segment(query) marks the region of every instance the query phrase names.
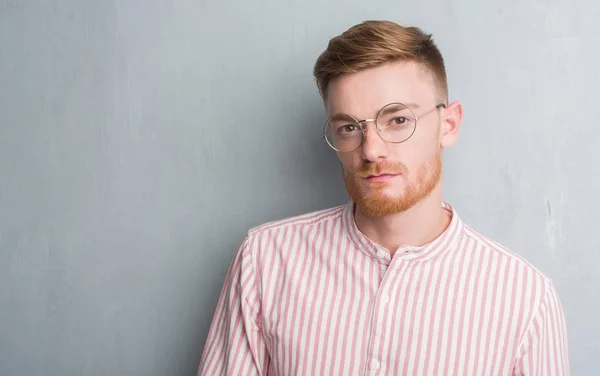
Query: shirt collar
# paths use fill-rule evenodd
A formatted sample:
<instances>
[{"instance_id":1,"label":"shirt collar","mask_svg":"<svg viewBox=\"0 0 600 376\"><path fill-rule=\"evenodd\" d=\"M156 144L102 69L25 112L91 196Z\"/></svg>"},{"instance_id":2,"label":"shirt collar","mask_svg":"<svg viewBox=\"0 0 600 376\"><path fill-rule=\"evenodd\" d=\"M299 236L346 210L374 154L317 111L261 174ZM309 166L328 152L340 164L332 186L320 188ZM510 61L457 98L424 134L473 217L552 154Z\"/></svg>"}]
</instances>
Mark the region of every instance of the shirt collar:
<instances>
[{"instance_id":1,"label":"shirt collar","mask_svg":"<svg viewBox=\"0 0 600 376\"><path fill-rule=\"evenodd\" d=\"M452 250L456 248L463 233L464 224L453 206L446 202L442 202L442 207L446 210L451 217L451 221L449 225L443 233L431 242L422 246L403 246L397 249L394 256L413 261L430 259L446 251ZM354 218L354 213L355 203L351 201L345 206L342 218L344 228L347 235L353 244L362 252L386 265L391 262L391 257L387 249L374 242L361 232L356 225Z\"/></svg>"}]
</instances>

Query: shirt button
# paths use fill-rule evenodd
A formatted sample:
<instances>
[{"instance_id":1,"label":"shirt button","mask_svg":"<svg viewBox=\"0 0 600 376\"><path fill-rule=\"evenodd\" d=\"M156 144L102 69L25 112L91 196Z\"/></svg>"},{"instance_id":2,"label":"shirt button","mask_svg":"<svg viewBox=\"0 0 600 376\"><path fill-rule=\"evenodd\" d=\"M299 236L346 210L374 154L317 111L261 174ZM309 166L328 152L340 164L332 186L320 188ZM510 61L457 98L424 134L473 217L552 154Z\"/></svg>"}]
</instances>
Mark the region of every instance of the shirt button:
<instances>
[{"instance_id":1,"label":"shirt button","mask_svg":"<svg viewBox=\"0 0 600 376\"><path fill-rule=\"evenodd\" d=\"M372 359L370 363L370 368L373 370L378 370L380 367L380 362L376 359Z\"/></svg>"},{"instance_id":2,"label":"shirt button","mask_svg":"<svg viewBox=\"0 0 600 376\"><path fill-rule=\"evenodd\" d=\"M381 296L381 300L383 303L387 303L391 300L390 299L389 295L385 294Z\"/></svg>"},{"instance_id":3,"label":"shirt button","mask_svg":"<svg viewBox=\"0 0 600 376\"><path fill-rule=\"evenodd\" d=\"M385 256L386 252L382 250L378 250L376 254L376 255L379 259L383 259Z\"/></svg>"}]
</instances>

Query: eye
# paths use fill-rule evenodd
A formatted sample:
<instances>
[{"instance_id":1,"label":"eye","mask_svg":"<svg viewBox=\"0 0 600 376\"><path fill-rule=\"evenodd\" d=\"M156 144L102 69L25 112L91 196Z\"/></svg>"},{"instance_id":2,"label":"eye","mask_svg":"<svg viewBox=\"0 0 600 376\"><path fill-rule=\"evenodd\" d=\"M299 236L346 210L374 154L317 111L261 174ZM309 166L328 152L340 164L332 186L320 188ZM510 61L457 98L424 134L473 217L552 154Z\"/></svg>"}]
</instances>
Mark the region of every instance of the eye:
<instances>
[{"instance_id":1,"label":"eye","mask_svg":"<svg viewBox=\"0 0 600 376\"><path fill-rule=\"evenodd\" d=\"M395 125L402 125L408 122L408 120L407 118L402 116L397 116L399 117L394 117L391 122Z\"/></svg>"},{"instance_id":2,"label":"eye","mask_svg":"<svg viewBox=\"0 0 600 376\"><path fill-rule=\"evenodd\" d=\"M328 131L332 136L339 137L354 137L362 132L362 127L355 119L348 115L342 114L338 114L331 117L326 125Z\"/></svg>"},{"instance_id":3,"label":"eye","mask_svg":"<svg viewBox=\"0 0 600 376\"><path fill-rule=\"evenodd\" d=\"M340 125L335 127L334 129L334 133L340 135L345 135L356 134L356 133L361 131L361 129L359 125L350 123L348 124Z\"/></svg>"},{"instance_id":4,"label":"eye","mask_svg":"<svg viewBox=\"0 0 600 376\"><path fill-rule=\"evenodd\" d=\"M338 130L339 133L345 133L352 132L360 130L358 126L355 124L346 124L348 125L341 126Z\"/></svg>"}]
</instances>

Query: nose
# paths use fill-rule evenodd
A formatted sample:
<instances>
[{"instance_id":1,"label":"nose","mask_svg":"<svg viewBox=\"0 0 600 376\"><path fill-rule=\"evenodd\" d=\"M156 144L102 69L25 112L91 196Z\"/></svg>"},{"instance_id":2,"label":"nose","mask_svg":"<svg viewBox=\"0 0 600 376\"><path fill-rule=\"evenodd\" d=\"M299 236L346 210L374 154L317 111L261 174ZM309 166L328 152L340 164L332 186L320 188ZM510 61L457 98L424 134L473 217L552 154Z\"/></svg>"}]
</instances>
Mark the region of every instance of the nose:
<instances>
[{"instance_id":1,"label":"nose","mask_svg":"<svg viewBox=\"0 0 600 376\"><path fill-rule=\"evenodd\" d=\"M385 140L381 136L372 119L367 119L360 122L363 126L363 142L361 149L362 156L365 161L374 162L382 158L386 158L388 153L387 146L388 146ZM368 126L370 122L372 126Z\"/></svg>"}]
</instances>

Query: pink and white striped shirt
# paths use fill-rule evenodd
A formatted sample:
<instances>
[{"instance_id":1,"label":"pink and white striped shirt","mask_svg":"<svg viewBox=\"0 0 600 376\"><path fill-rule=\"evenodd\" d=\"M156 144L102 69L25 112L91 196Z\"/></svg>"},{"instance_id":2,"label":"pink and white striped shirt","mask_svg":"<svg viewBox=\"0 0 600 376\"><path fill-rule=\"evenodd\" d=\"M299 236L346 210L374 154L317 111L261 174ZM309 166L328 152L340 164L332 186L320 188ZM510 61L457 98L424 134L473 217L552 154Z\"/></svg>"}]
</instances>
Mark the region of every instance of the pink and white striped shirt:
<instances>
[{"instance_id":1,"label":"pink and white striped shirt","mask_svg":"<svg viewBox=\"0 0 600 376\"><path fill-rule=\"evenodd\" d=\"M450 204L443 204L453 218L446 231L430 244L420 247L401 247L391 258L389 252L366 237L355 227L352 202L346 205L262 225L251 230L232 261L216 310L198 370L198 375L415 375L570 375L566 327L561 305L552 281L520 257L498 244L487 239L464 224Z\"/></svg>"}]
</instances>

